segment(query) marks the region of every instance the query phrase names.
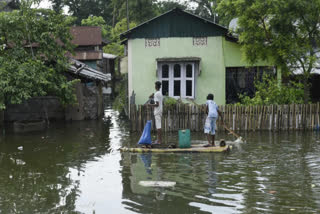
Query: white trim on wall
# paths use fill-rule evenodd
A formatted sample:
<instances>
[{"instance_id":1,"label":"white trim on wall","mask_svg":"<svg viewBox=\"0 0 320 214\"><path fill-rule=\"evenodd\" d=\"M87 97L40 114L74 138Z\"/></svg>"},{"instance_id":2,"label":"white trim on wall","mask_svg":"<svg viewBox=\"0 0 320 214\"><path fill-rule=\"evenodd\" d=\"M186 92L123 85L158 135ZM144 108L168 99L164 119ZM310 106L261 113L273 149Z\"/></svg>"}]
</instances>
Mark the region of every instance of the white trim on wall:
<instances>
[{"instance_id":1,"label":"white trim on wall","mask_svg":"<svg viewBox=\"0 0 320 214\"><path fill-rule=\"evenodd\" d=\"M127 49L128 53L128 100L129 98L128 102L130 106L130 96L132 95L133 87L133 75L132 71L133 73L132 64L132 41L130 40L128 40L128 51Z\"/></svg>"},{"instance_id":2,"label":"white trim on wall","mask_svg":"<svg viewBox=\"0 0 320 214\"><path fill-rule=\"evenodd\" d=\"M196 62L162 62L158 64L158 80L162 82L162 91L164 95L168 95L169 97L180 98L186 98L195 99L195 91L196 73L197 75L196 68L197 70ZM175 87L178 88L179 91L175 91ZM175 73L175 67L176 69L176 76ZM180 83L180 88L179 86Z\"/></svg>"}]
</instances>

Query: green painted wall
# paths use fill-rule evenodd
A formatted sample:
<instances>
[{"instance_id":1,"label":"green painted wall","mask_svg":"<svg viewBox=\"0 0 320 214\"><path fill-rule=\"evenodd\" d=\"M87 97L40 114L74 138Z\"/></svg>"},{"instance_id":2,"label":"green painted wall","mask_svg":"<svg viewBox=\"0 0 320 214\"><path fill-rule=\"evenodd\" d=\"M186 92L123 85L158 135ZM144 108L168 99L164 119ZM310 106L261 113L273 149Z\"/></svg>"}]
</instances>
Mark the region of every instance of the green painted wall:
<instances>
[{"instance_id":1,"label":"green painted wall","mask_svg":"<svg viewBox=\"0 0 320 214\"><path fill-rule=\"evenodd\" d=\"M134 90L136 94L136 104L141 104L145 103L149 95L154 92L154 83L157 79L156 71L157 67L156 58L171 57L200 57L201 59L200 65L201 69L201 74L197 78L195 85L195 102L200 103L205 103L207 94L211 92L215 94L215 99L217 103L224 104L225 96L225 79L224 58L222 48L222 37L208 37L207 46L193 46L193 38L161 38L160 42L160 47L145 48L145 39L137 39L129 40L129 50L129 55L131 53L131 61L129 56L129 71L132 75L128 76L132 78L129 82L129 95Z\"/></svg>"},{"instance_id":2,"label":"green painted wall","mask_svg":"<svg viewBox=\"0 0 320 214\"><path fill-rule=\"evenodd\" d=\"M242 51L241 50L240 45L234 42L226 41L228 40L223 39L224 59L225 67L240 67L245 66L243 67L253 66L248 63L246 62ZM273 66L271 60L267 61L263 61L261 60L256 63L255 64L254 66Z\"/></svg>"},{"instance_id":3,"label":"green painted wall","mask_svg":"<svg viewBox=\"0 0 320 214\"><path fill-rule=\"evenodd\" d=\"M206 97L208 93L214 93L217 104L225 104L225 86L226 82L225 77L225 67L231 67L250 66L243 60L240 48L238 44L232 42L226 41L224 37L218 36L220 37L208 37L207 42L207 46L193 46L193 38L160 38L160 47L145 47L145 39L129 39L128 44L128 61L129 95L131 95L133 89L136 94L136 104L144 104L147 100L149 95L155 91L154 87L154 83L157 79L157 65L156 58L179 57L200 57L201 59L200 65L201 73L196 79L195 88L195 103L202 104L206 102ZM273 65L266 62L260 62L255 65L258 66L262 66Z\"/></svg>"}]
</instances>

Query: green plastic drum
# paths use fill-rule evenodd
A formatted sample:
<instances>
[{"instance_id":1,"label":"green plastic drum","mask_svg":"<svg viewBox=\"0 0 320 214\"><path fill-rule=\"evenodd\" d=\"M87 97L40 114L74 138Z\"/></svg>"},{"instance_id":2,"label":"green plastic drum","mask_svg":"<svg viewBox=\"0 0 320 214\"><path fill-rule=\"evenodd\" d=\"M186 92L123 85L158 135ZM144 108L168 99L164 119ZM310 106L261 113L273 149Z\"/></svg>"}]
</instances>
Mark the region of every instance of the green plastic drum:
<instances>
[{"instance_id":1,"label":"green plastic drum","mask_svg":"<svg viewBox=\"0 0 320 214\"><path fill-rule=\"evenodd\" d=\"M179 130L178 135L179 133L179 148L190 148L191 146L190 131L191 130L187 129L185 130Z\"/></svg>"}]
</instances>

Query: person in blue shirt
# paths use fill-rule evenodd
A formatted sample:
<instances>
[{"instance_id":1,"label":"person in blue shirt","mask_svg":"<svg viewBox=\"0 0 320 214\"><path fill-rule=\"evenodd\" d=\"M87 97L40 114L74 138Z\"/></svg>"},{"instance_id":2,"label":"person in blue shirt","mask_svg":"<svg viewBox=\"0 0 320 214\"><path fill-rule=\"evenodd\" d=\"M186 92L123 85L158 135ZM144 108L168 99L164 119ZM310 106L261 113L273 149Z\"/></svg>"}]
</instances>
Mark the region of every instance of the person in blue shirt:
<instances>
[{"instance_id":1,"label":"person in blue shirt","mask_svg":"<svg viewBox=\"0 0 320 214\"><path fill-rule=\"evenodd\" d=\"M208 147L215 146L215 135L216 121L218 118L218 116L221 116L222 122L223 125L223 116L221 112L222 111L219 111L218 105L213 101L214 99L214 95L212 94L208 94L207 99L206 106L206 110L207 116L204 128L204 132L207 136L208 144L203 147ZM211 139L212 141L210 143L210 136L211 134Z\"/></svg>"}]
</instances>

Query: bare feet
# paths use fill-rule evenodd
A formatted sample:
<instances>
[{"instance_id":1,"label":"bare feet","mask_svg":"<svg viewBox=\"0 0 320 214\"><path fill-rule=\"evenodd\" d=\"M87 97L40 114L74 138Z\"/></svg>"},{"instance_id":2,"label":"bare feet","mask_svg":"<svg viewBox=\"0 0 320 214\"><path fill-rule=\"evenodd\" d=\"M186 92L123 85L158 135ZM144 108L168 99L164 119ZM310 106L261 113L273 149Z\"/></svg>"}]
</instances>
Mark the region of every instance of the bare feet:
<instances>
[{"instance_id":1,"label":"bare feet","mask_svg":"<svg viewBox=\"0 0 320 214\"><path fill-rule=\"evenodd\" d=\"M162 143L157 140L153 142L152 141L152 145L160 145Z\"/></svg>"}]
</instances>

